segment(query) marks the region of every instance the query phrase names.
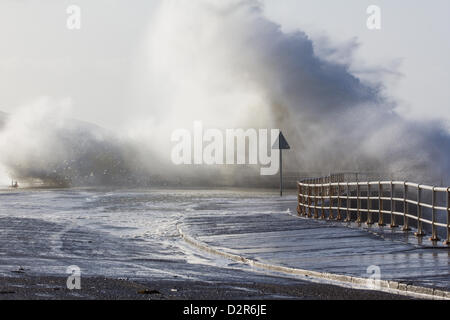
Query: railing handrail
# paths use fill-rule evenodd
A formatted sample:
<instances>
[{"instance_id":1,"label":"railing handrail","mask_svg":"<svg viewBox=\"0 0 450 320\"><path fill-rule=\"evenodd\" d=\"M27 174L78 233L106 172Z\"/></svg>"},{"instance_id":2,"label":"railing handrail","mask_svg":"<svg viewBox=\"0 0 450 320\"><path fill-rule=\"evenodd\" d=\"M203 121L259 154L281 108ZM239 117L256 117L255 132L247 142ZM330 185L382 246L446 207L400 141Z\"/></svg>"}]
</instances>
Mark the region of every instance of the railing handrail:
<instances>
[{"instance_id":1,"label":"railing handrail","mask_svg":"<svg viewBox=\"0 0 450 320\"><path fill-rule=\"evenodd\" d=\"M382 180L376 181L345 181L345 174L341 173L318 178L308 178L298 183L298 213L303 216L319 218L319 209L321 213L320 218L324 219L328 209L329 219L334 219L333 211L337 211L337 220L342 220L342 212L347 211L347 221L351 221L351 212L357 212L357 222L362 223L361 213L367 213L367 224L373 224L372 215L379 214L379 225L384 225L384 215L389 214L391 218L391 227L397 227L395 216L403 216L403 231L409 231L409 219L417 220L417 229L416 236L422 238L425 234L423 228L423 223L431 225L432 233L430 240L438 241L437 227L443 227L447 229L447 237L445 244L450 245L450 187L438 187L404 181L386 181ZM437 205L437 192L446 192L446 206ZM436 221L437 212L447 212L447 224ZM423 202L422 191L431 191L431 203ZM432 215L430 220L424 218L422 214L423 208L431 209ZM417 193L417 200L412 200L407 196L411 189L415 189ZM383 205L384 201L390 202L390 210L385 210ZM397 211L396 206L397 202L403 204L402 212ZM410 205L415 205L417 215L411 214ZM363 196L360 187L367 188L367 195ZM367 201L367 208L361 208L361 201ZM372 207L374 201L378 201L378 209ZM352 202L356 200L356 206L352 206ZM329 201L329 205L325 206L325 201ZM389 190L388 196L384 195ZM397 197L399 193L403 197ZM352 195L353 191L357 195Z\"/></svg>"},{"instance_id":2,"label":"railing handrail","mask_svg":"<svg viewBox=\"0 0 450 320\"><path fill-rule=\"evenodd\" d=\"M397 185L405 185L410 186L418 188L425 190L443 192L447 192L450 188L450 187L439 187L419 184L410 182L402 181L371 181L367 182L342 182L324 183L320 183L316 184L312 183L297 182L301 185L322 186L345 186L347 185L352 186L361 185L359 186L376 185L380 184L384 185L388 185L392 184Z\"/></svg>"}]
</instances>

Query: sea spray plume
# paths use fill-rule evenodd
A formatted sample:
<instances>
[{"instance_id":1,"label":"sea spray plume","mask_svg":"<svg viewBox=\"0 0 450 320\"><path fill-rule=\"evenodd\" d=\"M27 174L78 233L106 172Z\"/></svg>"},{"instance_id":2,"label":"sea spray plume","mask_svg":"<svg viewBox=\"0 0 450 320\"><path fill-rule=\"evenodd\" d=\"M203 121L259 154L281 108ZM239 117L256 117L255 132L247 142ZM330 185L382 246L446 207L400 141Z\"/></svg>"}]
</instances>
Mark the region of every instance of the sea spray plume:
<instances>
[{"instance_id":1,"label":"sea spray plume","mask_svg":"<svg viewBox=\"0 0 450 320\"><path fill-rule=\"evenodd\" d=\"M10 183L10 179L18 180L21 186L38 185L57 187L90 186L142 186L146 187L171 185L196 186L206 186L210 185L223 186L236 185L237 179L227 179L221 167L195 168L187 173L173 168L169 174L167 170L170 164L158 162L143 142L131 137L119 137L120 132L110 132L95 125L69 118L70 113L64 110L64 104L48 98L41 98L33 103L17 108L16 112L5 119L5 126L0 129L0 185L4 186ZM246 181L245 186L256 184Z\"/></svg>"},{"instance_id":2,"label":"sea spray plume","mask_svg":"<svg viewBox=\"0 0 450 320\"><path fill-rule=\"evenodd\" d=\"M0 112L0 131L3 128L6 123L8 116L7 114L1 111Z\"/></svg>"},{"instance_id":3,"label":"sea spray plume","mask_svg":"<svg viewBox=\"0 0 450 320\"><path fill-rule=\"evenodd\" d=\"M264 128L279 125L283 118L291 118L289 106L305 118L335 110L337 113L358 103L373 102L377 97L377 89L364 85L347 71L346 66L324 62L315 56L312 42L304 33L284 34L277 25L264 18L256 1L165 1L151 29L150 46L150 77L155 77L158 84L148 90L161 92L159 97L162 103L156 100L152 109L168 128L191 126L192 122L201 119L207 126L223 128L249 127Z\"/></svg>"},{"instance_id":4,"label":"sea spray plume","mask_svg":"<svg viewBox=\"0 0 450 320\"><path fill-rule=\"evenodd\" d=\"M163 2L156 19L152 24L149 45L149 82L159 84L148 88L154 95L154 105L151 109L158 117L159 126L166 132L178 128L190 128L194 120L203 120L206 126L221 128L227 127L280 128L286 134L294 150L287 156L289 170L298 171L327 172L347 170L384 172L388 175L418 179L437 179L448 172L449 137L439 126L423 123L410 123L394 112L395 102L383 94L381 76L386 71L380 68L380 83L365 82L350 72L350 65L327 60L315 54L315 43L304 32L284 33L279 26L265 18L260 3L256 1L169 0ZM171 151L164 150L165 157Z\"/></svg>"},{"instance_id":5,"label":"sea spray plume","mask_svg":"<svg viewBox=\"0 0 450 320\"><path fill-rule=\"evenodd\" d=\"M1 161L0 164L0 187L8 185L11 182L6 169L2 166ZM5 113L0 111L0 133L7 121L8 115Z\"/></svg>"},{"instance_id":6,"label":"sea spray plume","mask_svg":"<svg viewBox=\"0 0 450 320\"><path fill-rule=\"evenodd\" d=\"M132 162L127 159L125 149L117 139L102 129L93 125L67 118L67 110L66 103L53 101L48 98L41 98L26 106L22 107L9 117L4 128L0 132L0 160L12 178L25 182L41 182L46 185L61 186L125 184L131 177L131 171L127 166Z\"/></svg>"},{"instance_id":7,"label":"sea spray plume","mask_svg":"<svg viewBox=\"0 0 450 320\"><path fill-rule=\"evenodd\" d=\"M235 166L174 166L170 160L172 145L170 141L171 133L178 128L192 128L193 122L200 119L207 128L227 129L246 128L262 129L279 128L285 133L293 149L286 156L288 170L300 172L367 171L386 172L420 181L438 178L449 172L449 135L438 124L410 123L394 112L395 103L383 95L382 84L366 83L350 72L350 60L345 63L332 62L316 55L315 44L304 32L283 33L278 25L265 18L258 1L208 1L168 0L162 2L161 7L151 25L149 37L145 87L147 109L145 116L137 115L129 105L131 126L112 132L78 121L68 120L69 115L60 111L60 104L48 99L43 99L12 114L0 135L0 161L11 176L20 179L38 179L47 183L62 185L122 184L127 185L182 184L190 186L231 185L248 183L243 173L250 171L258 176L260 168ZM262 181L260 185L267 186L267 181Z\"/></svg>"}]
</instances>

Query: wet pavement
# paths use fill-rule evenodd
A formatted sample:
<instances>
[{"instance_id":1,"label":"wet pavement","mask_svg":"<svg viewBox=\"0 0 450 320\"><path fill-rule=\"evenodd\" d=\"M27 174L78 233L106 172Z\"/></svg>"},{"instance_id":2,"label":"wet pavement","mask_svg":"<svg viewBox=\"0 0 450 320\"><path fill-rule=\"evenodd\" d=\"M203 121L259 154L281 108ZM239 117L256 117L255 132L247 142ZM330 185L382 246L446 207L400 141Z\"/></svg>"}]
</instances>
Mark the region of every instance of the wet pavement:
<instances>
[{"instance_id":1,"label":"wet pavement","mask_svg":"<svg viewBox=\"0 0 450 320\"><path fill-rule=\"evenodd\" d=\"M324 221L298 217L295 213L296 202L293 196L273 202L273 212L267 210L265 203L254 203L253 211L244 210L238 204L226 203L228 214L224 215L220 204L215 213L210 210L204 212L198 211L184 218L181 228L189 236L223 252L244 257L256 261L273 265L368 278L375 268L379 267L381 280L391 280L414 285L439 288L450 291L450 248L441 246L433 249L433 243L426 241L418 241L412 232L406 233L398 229L392 229L388 227L369 226L333 221Z\"/></svg>"},{"instance_id":2,"label":"wet pavement","mask_svg":"<svg viewBox=\"0 0 450 320\"><path fill-rule=\"evenodd\" d=\"M280 199L274 191L233 189L229 190L128 190L64 189L60 190L21 190L17 192L0 192L0 277L23 280L27 290L27 278L32 282L49 277L67 278L67 267L75 265L81 268L83 278L125 279L142 282L180 281L187 288L190 283L201 283L213 291L215 283L226 289L226 284L239 284L246 288L253 285L286 286L299 291L294 297L309 297L307 288L317 290L317 297L327 297L330 283L314 284L307 278L260 269L203 251L184 241L178 230L179 226L187 234L219 250L275 265L367 278L369 266L379 266L382 279L392 279L417 285L448 289L450 280L450 255L448 247L434 248L426 241L419 243L412 233L408 235L398 230L362 227L352 224L297 218L295 194ZM334 298L344 293L333 286ZM344 290L347 296L357 296L356 291ZM232 292L222 291L227 296L233 296ZM273 298L272 294L262 295ZM277 296L277 289L272 293Z\"/></svg>"}]
</instances>

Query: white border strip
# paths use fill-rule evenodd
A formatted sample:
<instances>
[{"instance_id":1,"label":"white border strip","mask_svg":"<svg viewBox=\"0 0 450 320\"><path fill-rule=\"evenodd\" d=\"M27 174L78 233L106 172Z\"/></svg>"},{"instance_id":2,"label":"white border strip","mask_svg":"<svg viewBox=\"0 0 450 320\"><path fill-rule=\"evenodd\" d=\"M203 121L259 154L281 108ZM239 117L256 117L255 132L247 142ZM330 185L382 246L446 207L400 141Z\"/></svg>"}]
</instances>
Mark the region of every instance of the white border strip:
<instances>
[{"instance_id":1,"label":"white border strip","mask_svg":"<svg viewBox=\"0 0 450 320\"><path fill-rule=\"evenodd\" d=\"M358 277L313 271L268 264L249 259L241 256L221 251L189 236L184 233L179 225L176 226L180 235L186 242L206 252L224 257L240 263L243 263L251 266L257 268L294 275L305 276L321 280L326 280L343 284L349 284L373 290L373 284L369 285L370 279ZM450 292L436 289L410 285L394 281L380 280L376 282L379 287L379 291L414 297L420 297L445 300L450 300Z\"/></svg>"}]
</instances>

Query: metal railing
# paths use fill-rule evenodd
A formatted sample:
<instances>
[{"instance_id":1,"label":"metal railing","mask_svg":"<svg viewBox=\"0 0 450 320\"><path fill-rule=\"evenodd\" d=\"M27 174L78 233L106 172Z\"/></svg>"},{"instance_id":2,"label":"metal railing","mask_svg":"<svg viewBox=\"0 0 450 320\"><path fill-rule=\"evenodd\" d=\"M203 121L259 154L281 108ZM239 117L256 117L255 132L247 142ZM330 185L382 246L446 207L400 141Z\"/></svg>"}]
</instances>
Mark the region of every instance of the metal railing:
<instances>
[{"instance_id":1,"label":"metal railing","mask_svg":"<svg viewBox=\"0 0 450 320\"><path fill-rule=\"evenodd\" d=\"M417 226L416 236L421 237L425 236L424 224L431 229L431 241L440 241L438 234L438 228L445 228L446 236L445 244L450 246L450 188L436 187L401 181L348 182L345 174L336 174L325 177L309 179L298 182L298 215L318 219L326 219L351 222L355 218L357 223L365 223L371 225L377 222L379 226L386 226L386 220L390 220L390 228L398 227L397 220L402 221L403 231L410 231L411 220ZM427 211L428 217L423 213Z\"/></svg>"}]
</instances>

